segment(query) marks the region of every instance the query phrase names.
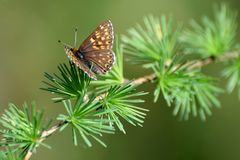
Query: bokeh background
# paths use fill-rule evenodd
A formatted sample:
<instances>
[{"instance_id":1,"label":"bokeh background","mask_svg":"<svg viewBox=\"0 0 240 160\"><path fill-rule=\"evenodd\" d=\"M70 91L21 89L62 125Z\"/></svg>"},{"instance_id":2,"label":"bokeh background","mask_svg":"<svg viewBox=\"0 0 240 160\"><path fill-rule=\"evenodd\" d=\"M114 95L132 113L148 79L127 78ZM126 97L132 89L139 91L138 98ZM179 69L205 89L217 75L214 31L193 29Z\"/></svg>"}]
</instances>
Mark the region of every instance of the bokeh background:
<instances>
[{"instance_id":1,"label":"bokeh background","mask_svg":"<svg viewBox=\"0 0 240 160\"><path fill-rule=\"evenodd\" d=\"M27 0L0 0L0 113L3 113L9 101L20 105L25 101L30 102L34 99L40 108L44 108L46 113L46 117L55 119L58 114L64 112L62 104L55 104L50 100L51 96L47 93L38 89L43 86L42 81L44 72L52 73L56 71L56 66L60 63L68 61L62 47L56 41L60 39L72 45L74 37L73 30L76 25L79 29L78 44L101 22L106 19L111 19L113 23L116 34L125 34L127 29L138 22L142 22L142 17L149 14L160 16L164 14L172 16L176 23L183 23L186 27L190 19L195 18L198 22L203 14L212 16L213 4L219 4L223 1L211 0L122 0L121 1L107 0L96 1L90 0L86 1L80 0L71 1L43 0L39 1ZM55 160L59 159L80 160L155 160L160 159L165 160L169 159L182 160L224 160L228 159L235 160L240 160L240 109L239 102L236 92L230 95L225 93L220 96L222 107L221 109L213 109L213 116L207 118L207 122L201 122L199 118L193 118L186 122L179 122L177 118L172 116L172 108L167 107L162 97L157 104L152 103L153 99L152 93L145 97L147 102L141 106L150 109L143 128L126 125L127 135L118 132L114 135L105 135L104 140L108 144L108 148L104 148L97 143L91 148L87 148L83 146L74 147L72 143L71 132L67 130L50 137L46 142L52 146L51 150L41 147L33 157L33 160ZM145 73L141 70L126 62L125 63L125 76L129 78L137 77ZM221 65L211 65L205 68L205 72L212 75L219 76ZM236 10L240 10L240 0L229 0L225 2ZM154 86L150 84L139 87L139 90L152 91ZM221 79L221 86L224 87L225 80Z\"/></svg>"}]
</instances>

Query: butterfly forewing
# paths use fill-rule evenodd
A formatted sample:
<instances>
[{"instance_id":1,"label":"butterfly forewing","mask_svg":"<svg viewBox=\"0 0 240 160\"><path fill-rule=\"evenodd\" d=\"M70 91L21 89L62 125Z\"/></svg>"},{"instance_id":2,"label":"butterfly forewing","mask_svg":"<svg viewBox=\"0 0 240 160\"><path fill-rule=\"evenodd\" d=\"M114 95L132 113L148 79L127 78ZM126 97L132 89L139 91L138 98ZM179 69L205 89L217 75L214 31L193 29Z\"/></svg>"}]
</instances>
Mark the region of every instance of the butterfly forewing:
<instances>
[{"instance_id":1,"label":"butterfly forewing","mask_svg":"<svg viewBox=\"0 0 240 160\"><path fill-rule=\"evenodd\" d=\"M88 38L86 38L79 48L80 51L84 53L92 51L101 50L111 50L113 45L114 36L113 33L113 29L111 21L108 20L99 25L94 32L92 32Z\"/></svg>"}]
</instances>

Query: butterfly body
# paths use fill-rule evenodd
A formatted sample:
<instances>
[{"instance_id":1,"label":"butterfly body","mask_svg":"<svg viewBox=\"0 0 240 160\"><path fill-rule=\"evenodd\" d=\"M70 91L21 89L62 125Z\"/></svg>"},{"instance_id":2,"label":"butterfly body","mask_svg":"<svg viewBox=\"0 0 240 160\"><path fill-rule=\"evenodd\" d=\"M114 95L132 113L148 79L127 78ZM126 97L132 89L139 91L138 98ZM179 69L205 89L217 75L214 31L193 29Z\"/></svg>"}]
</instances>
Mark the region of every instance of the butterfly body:
<instances>
[{"instance_id":1,"label":"butterfly body","mask_svg":"<svg viewBox=\"0 0 240 160\"><path fill-rule=\"evenodd\" d=\"M76 55L79 59L84 60L84 54L79 51L76 51L75 53L75 57Z\"/></svg>"},{"instance_id":2,"label":"butterfly body","mask_svg":"<svg viewBox=\"0 0 240 160\"><path fill-rule=\"evenodd\" d=\"M95 79L96 79L96 75L94 74L104 74L111 69L111 68L115 61L115 55L112 49L114 36L113 35L113 30L111 21L105 21L96 28L96 30L85 39L78 49L76 48L71 48L67 46L65 46L64 50L71 61L76 64L76 66L83 70L90 78Z\"/></svg>"}]
</instances>

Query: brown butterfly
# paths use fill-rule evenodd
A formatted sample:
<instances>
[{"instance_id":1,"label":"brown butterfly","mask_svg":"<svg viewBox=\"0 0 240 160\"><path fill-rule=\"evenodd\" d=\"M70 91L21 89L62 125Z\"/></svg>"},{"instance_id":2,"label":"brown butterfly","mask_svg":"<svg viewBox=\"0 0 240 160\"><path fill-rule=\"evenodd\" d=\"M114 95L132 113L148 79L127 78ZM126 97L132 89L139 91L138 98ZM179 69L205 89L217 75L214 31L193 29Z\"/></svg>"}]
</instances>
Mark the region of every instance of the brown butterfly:
<instances>
[{"instance_id":1,"label":"brown butterfly","mask_svg":"<svg viewBox=\"0 0 240 160\"><path fill-rule=\"evenodd\" d=\"M115 61L115 55L113 51L112 50L114 38L114 36L112 24L110 20L109 20L100 24L83 42L80 46L79 48L72 47L63 43L61 43L65 46L64 49L67 55L72 62L78 67L82 70L91 78L96 80L96 75L94 74L104 74L111 69ZM75 31L75 45L76 43L77 31L76 33Z\"/></svg>"}]
</instances>

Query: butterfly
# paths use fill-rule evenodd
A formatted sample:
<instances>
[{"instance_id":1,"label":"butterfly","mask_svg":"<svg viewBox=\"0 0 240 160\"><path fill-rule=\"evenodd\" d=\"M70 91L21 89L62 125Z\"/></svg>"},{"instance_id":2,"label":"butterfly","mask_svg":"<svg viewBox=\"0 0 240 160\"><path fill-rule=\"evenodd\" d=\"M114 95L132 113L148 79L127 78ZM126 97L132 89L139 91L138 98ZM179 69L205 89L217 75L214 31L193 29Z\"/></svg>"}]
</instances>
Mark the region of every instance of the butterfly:
<instances>
[{"instance_id":1,"label":"butterfly","mask_svg":"<svg viewBox=\"0 0 240 160\"><path fill-rule=\"evenodd\" d=\"M72 62L78 67L82 70L91 78L95 80L97 79L95 74L104 74L111 69L115 61L115 55L113 51L112 50L114 38L113 26L110 20L107 20L99 25L82 43L79 48L69 46L64 43L63 42L65 52L70 60ZM75 31L75 45L76 43L76 33Z\"/></svg>"}]
</instances>

